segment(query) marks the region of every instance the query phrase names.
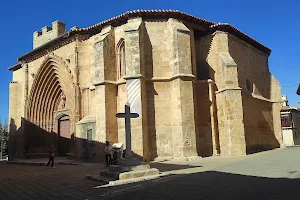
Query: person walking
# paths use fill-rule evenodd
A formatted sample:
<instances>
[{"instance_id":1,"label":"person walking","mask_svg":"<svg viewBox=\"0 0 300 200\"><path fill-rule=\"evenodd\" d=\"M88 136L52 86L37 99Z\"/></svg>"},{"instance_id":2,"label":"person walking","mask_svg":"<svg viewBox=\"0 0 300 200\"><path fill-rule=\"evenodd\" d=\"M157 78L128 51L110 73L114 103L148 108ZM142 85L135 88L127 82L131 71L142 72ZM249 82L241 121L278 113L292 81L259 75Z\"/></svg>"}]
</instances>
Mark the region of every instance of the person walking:
<instances>
[{"instance_id":1,"label":"person walking","mask_svg":"<svg viewBox=\"0 0 300 200\"><path fill-rule=\"evenodd\" d=\"M49 148L49 160L47 164L47 168L49 167L50 161L51 163L51 168L56 168L53 166L54 162L54 145L51 145Z\"/></svg>"},{"instance_id":2,"label":"person walking","mask_svg":"<svg viewBox=\"0 0 300 200\"><path fill-rule=\"evenodd\" d=\"M112 164L112 160L111 156L113 149L109 141L106 141L104 149L105 159L106 163L106 167L108 167L108 165Z\"/></svg>"}]
</instances>

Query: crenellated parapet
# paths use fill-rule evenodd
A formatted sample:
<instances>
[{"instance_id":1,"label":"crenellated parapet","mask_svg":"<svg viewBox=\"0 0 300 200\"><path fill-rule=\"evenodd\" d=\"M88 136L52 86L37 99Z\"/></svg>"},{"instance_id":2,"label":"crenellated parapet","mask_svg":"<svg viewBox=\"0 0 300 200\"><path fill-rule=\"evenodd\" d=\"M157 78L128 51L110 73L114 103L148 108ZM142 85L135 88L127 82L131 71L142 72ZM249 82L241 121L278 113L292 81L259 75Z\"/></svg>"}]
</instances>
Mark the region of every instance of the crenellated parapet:
<instances>
[{"instance_id":1,"label":"crenellated parapet","mask_svg":"<svg viewBox=\"0 0 300 200\"><path fill-rule=\"evenodd\" d=\"M34 49L48 42L65 33L66 31L66 24L62 22L58 21L54 21L52 24L52 27L46 26L43 27L41 32L39 31L35 31L33 35L33 47Z\"/></svg>"}]
</instances>

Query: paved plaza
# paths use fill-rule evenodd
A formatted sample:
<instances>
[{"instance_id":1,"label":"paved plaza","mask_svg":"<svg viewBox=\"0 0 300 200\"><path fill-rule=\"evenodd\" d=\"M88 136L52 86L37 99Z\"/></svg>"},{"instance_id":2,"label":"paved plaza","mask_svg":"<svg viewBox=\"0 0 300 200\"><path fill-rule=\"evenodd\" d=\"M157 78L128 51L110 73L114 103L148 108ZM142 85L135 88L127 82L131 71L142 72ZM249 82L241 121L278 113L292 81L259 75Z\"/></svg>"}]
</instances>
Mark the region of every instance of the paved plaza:
<instances>
[{"instance_id":1,"label":"paved plaza","mask_svg":"<svg viewBox=\"0 0 300 200\"><path fill-rule=\"evenodd\" d=\"M47 169L43 166L38 166L0 163L0 200L11 199L90 199L131 199L204 199L229 199L300 199L298 190L300 183L300 147L292 147L290 148L278 149L266 152L245 156L226 158L222 157L218 157L199 159L189 161L179 160L161 163L153 163L152 166L158 168L167 175L159 179L111 187L106 186L97 182L85 179L85 175L92 174L98 174L100 170L105 167L101 164L65 165L56 165L56 169Z\"/></svg>"}]
</instances>

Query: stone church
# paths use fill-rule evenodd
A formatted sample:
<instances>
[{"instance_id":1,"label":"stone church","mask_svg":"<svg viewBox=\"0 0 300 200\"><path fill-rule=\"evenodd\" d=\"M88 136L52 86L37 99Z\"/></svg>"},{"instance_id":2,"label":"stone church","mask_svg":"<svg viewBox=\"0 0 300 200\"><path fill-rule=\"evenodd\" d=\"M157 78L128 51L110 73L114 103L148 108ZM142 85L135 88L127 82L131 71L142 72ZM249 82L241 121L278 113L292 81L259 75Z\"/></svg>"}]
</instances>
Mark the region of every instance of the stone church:
<instances>
[{"instance_id":1,"label":"stone church","mask_svg":"<svg viewBox=\"0 0 300 200\"><path fill-rule=\"evenodd\" d=\"M113 143L125 143L124 119L116 118L116 114L124 111L124 105L128 102L131 107L131 112L139 113L139 118L131 120L132 148L135 155L146 160L171 159L177 157L242 155L280 147L282 143L280 112L281 106L281 93L280 84L269 71L268 58L271 52L269 48L227 23L215 23L176 10L139 10L128 12L86 28L74 27L67 31L65 23L58 21L53 22L51 27L46 26L33 33L33 50L19 57L17 64L9 68L14 74L10 86L10 105L9 109L10 125L9 159L45 154L49 145L53 143L59 156L73 155L78 158L101 160L103 155L103 145L107 140Z\"/></svg>"}]
</instances>

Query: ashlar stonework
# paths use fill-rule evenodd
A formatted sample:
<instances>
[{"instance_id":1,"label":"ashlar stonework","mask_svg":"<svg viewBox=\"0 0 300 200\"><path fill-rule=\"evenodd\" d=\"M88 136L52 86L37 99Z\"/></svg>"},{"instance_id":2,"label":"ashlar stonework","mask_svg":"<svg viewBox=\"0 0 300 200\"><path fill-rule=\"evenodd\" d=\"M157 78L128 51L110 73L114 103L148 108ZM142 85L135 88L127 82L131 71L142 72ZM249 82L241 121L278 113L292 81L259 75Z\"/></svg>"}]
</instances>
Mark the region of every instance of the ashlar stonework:
<instances>
[{"instance_id":1,"label":"ashlar stonework","mask_svg":"<svg viewBox=\"0 0 300 200\"><path fill-rule=\"evenodd\" d=\"M138 102L140 117L131 122L132 148L135 156L148 160L181 157L223 155L241 155L280 147L282 143L280 113L281 103L280 84L269 71L268 59L271 50L229 24L211 22L179 11L165 10L139 10L125 13L87 28L75 27L67 31L63 22L54 21L51 28L45 26L41 32L35 32L33 38L33 50L18 58L19 63L9 68L14 73L10 87L10 147L9 151L10 159L47 152L48 145L54 144L60 157L69 153L77 158L99 160L103 159L103 146L106 140L125 144L125 129L124 120L116 118L116 113L123 112L124 106L128 101ZM137 85L130 90L136 92L129 95L129 81Z\"/></svg>"}]
</instances>

